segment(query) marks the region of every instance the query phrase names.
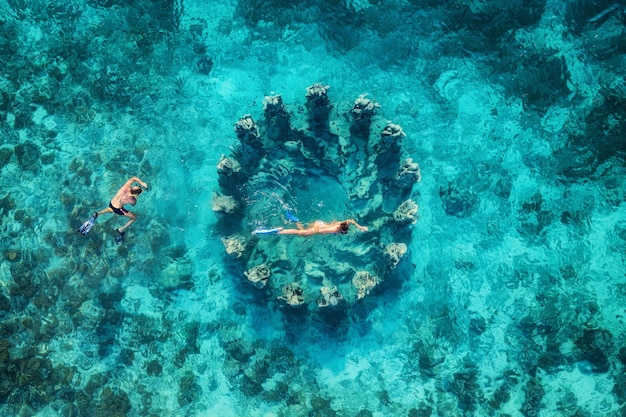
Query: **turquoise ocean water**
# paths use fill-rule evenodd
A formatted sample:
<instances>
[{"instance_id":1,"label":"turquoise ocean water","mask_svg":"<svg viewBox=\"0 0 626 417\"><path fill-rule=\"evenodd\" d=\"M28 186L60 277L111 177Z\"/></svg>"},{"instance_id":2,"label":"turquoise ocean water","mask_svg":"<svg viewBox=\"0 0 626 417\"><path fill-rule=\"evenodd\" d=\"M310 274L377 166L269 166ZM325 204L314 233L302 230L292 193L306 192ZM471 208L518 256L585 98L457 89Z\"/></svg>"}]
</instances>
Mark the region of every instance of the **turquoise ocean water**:
<instances>
[{"instance_id":1,"label":"turquoise ocean water","mask_svg":"<svg viewBox=\"0 0 626 417\"><path fill-rule=\"evenodd\" d=\"M439 1L381 0L305 1L95 0L42 1L0 0L0 416L626 416L626 2L599 0ZM115 231L126 220L102 214L89 234L82 237L76 230L133 175L151 186L130 209L139 216L118 246ZM304 223L353 219L370 229L341 236L251 236L256 227L297 228L286 216L287 209ZM307 86L329 86L320 117L313 118ZM238 136L235 126L245 114L255 120L258 136ZM358 98L377 104L370 124L354 111ZM403 136L381 133L389 124L401 126ZM409 157L413 164L407 177L398 174ZM336 290L339 296L322 300L325 289ZM359 292L357 277L371 280Z\"/></svg>"}]
</instances>

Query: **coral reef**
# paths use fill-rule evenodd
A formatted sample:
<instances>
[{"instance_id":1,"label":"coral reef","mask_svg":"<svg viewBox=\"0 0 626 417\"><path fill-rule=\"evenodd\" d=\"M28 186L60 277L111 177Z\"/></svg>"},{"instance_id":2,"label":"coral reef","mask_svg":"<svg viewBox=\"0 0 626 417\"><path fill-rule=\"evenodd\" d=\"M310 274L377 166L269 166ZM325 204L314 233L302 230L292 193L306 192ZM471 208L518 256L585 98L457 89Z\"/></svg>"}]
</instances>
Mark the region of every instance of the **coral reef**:
<instances>
[{"instance_id":1,"label":"coral reef","mask_svg":"<svg viewBox=\"0 0 626 417\"><path fill-rule=\"evenodd\" d=\"M378 284L396 272L395 268L406 253L411 234L409 226L417 221L417 204L412 200L414 186L421 178L419 165L403 151L402 142L407 135L399 125L388 122L383 124L378 137L370 136L379 105L364 95L358 97L346 117L330 120L330 111L333 107L328 95L330 86L317 83L306 88L306 114L291 114L280 93L267 96L263 99L264 124L258 125L251 114L245 114L235 125L235 133L239 141L231 155L221 157L217 165L220 189L214 193L213 208L223 214L217 219L228 258L255 287L265 289L267 295L293 306L310 303L314 310L337 305L344 299L349 306L363 298ZM307 223L317 220L329 221L335 218L353 218L369 226L368 232L351 233L344 239L313 237L309 239L279 235L251 235L253 228L261 226L265 228L290 227L286 222L292 222L294 208L307 205L312 201L326 207L326 212L316 213L299 209L297 222ZM370 250L373 240L382 238L396 243ZM339 134L341 123L350 123L343 131L351 132L347 138ZM303 277L296 283L292 282L294 276ZM382 271L376 276L365 271ZM282 216L287 207L292 214Z\"/></svg>"}]
</instances>

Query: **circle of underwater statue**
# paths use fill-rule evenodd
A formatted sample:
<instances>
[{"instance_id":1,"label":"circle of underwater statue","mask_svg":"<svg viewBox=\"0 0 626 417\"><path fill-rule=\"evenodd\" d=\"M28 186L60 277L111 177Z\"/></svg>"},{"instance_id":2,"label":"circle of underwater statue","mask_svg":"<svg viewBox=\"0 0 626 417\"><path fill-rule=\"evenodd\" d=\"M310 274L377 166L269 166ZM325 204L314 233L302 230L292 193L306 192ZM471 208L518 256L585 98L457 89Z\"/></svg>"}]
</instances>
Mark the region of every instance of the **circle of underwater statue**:
<instances>
[{"instance_id":1,"label":"circle of underwater statue","mask_svg":"<svg viewBox=\"0 0 626 417\"><path fill-rule=\"evenodd\" d=\"M288 111L279 95L265 97L263 107L265 123L258 124L250 114L242 116L233 128L239 141L233 148L230 156L223 155L217 165L220 191L213 195L212 207L218 214L218 227L228 260L235 273L279 303L294 306L305 306L312 310L349 306L378 290L383 284L410 274L410 262L406 261L413 223L417 220L418 206L413 200L414 186L421 178L419 166L402 151L402 141L405 135L400 126L388 122L377 137L371 137L372 125L379 105L362 94L346 114L333 113L338 117L331 121L333 106L328 96L329 86L321 84L315 84L307 88L305 108L301 107L293 114ZM250 233L258 227L294 228L315 220L336 221L351 218L370 229L366 232L352 231L345 235L321 235L306 237L279 234L261 235Z\"/></svg>"}]
</instances>

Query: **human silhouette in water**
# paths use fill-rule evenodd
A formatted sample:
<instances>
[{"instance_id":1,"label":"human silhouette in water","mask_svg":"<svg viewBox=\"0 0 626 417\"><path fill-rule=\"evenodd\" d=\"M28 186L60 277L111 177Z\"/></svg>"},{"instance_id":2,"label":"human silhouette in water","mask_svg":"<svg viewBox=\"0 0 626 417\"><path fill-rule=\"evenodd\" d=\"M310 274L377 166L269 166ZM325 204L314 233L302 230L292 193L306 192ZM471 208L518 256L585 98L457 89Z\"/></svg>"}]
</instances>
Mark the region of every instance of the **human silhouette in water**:
<instances>
[{"instance_id":1,"label":"human silhouette in water","mask_svg":"<svg viewBox=\"0 0 626 417\"><path fill-rule=\"evenodd\" d=\"M114 213L118 215L130 218L125 225L115 230L120 234L115 239L117 243L122 243L126 229L132 225L138 217L123 206L128 205L135 206L138 197L144 189L148 190L148 185L143 181L137 177L131 177L116 193L110 201L109 206L97 212L94 212L91 218L80 227L79 232L85 236L91 229L97 217L103 214ZM136 183L140 184L140 186L134 185Z\"/></svg>"},{"instance_id":2,"label":"human silhouette in water","mask_svg":"<svg viewBox=\"0 0 626 417\"><path fill-rule=\"evenodd\" d=\"M359 225L354 219L348 219L350 220L336 221L328 223L319 220L314 222L305 228L301 223L297 223L298 228L292 228L286 229L281 227L272 229L258 229L252 233L254 234L275 234L288 235L309 236L321 234L347 234L350 225L353 225L361 231L364 232L369 230L367 227Z\"/></svg>"}]
</instances>

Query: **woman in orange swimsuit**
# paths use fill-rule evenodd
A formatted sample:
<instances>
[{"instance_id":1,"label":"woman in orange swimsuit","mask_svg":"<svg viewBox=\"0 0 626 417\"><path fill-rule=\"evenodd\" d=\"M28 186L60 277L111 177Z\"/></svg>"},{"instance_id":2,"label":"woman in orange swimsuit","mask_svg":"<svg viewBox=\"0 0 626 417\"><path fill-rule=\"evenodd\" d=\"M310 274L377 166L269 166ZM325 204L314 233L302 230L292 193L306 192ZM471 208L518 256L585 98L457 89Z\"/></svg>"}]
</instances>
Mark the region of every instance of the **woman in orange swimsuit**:
<instances>
[{"instance_id":1,"label":"woman in orange swimsuit","mask_svg":"<svg viewBox=\"0 0 626 417\"><path fill-rule=\"evenodd\" d=\"M258 229L252 233L254 234L278 234L287 235L310 236L320 234L347 234L350 225L353 225L363 232L368 231L368 228L360 225L354 220L350 219L351 220L338 221L327 223L319 220L314 222L307 228L303 228L299 222L298 225L298 229L292 229L277 228L271 229Z\"/></svg>"},{"instance_id":2,"label":"woman in orange swimsuit","mask_svg":"<svg viewBox=\"0 0 626 417\"><path fill-rule=\"evenodd\" d=\"M313 223L307 228L289 229L280 229L276 234L288 234L302 236L308 236L320 234L347 234L350 225L353 225L363 232L367 231L369 228L359 225L355 220L351 219L350 220L338 221L327 223L318 220Z\"/></svg>"}]
</instances>

